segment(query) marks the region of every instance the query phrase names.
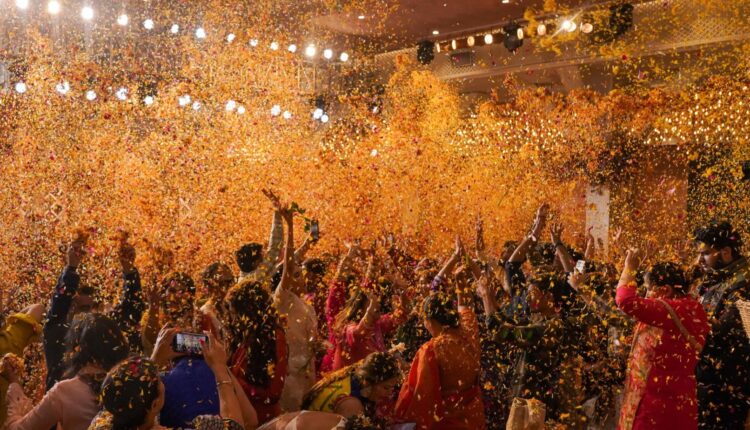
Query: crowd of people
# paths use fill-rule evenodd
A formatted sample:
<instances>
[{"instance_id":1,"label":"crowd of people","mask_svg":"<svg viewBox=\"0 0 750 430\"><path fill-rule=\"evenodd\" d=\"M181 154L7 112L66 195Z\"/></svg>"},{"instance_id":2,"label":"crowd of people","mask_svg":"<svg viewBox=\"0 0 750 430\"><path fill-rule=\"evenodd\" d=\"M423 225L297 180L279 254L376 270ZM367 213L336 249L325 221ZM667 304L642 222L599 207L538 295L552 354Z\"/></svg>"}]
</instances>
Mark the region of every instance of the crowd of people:
<instances>
[{"instance_id":1,"label":"crowd of people","mask_svg":"<svg viewBox=\"0 0 750 430\"><path fill-rule=\"evenodd\" d=\"M525 237L505 243L497 256L485 248L481 221L477 223L474 249L468 251L460 237L446 260L414 255L390 234L367 246L352 240L340 256L308 256L318 237L311 236L295 249L294 210L266 190L274 211L269 244L247 243L236 250L234 263L216 262L204 268L191 268L200 278L170 270L167 263L141 280L134 247L124 235L118 248L122 292L116 305L103 304L95 280L80 276L86 263L86 235L76 236L68 246L65 265L47 304L34 304L8 316L0 333L0 423L9 430L147 430L155 428L298 430L370 429L460 430L530 428L530 416L542 416L548 428L591 429L745 429L750 403L750 345L736 302L750 298L749 270L740 235L728 222L713 222L695 231L693 262L661 261L613 240L610 259L590 236L580 249L563 241L563 227L545 204L538 209ZM45 393L37 402L24 382L24 369L46 368ZM44 362L34 362L24 349L39 337L43 344Z\"/></svg>"}]
</instances>

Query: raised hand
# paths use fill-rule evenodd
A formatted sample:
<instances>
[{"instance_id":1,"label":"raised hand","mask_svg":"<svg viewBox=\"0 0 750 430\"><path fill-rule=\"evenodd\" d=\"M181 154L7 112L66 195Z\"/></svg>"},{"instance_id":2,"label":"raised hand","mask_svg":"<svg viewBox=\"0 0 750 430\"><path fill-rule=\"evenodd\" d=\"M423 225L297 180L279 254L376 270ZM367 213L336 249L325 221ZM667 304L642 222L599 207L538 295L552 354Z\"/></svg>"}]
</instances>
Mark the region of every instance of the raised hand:
<instances>
[{"instance_id":1,"label":"raised hand","mask_svg":"<svg viewBox=\"0 0 750 430\"><path fill-rule=\"evenodd\" d=\"M624 266L624 270L629 270L634 273L638 268L643 258L643 256L640 250L636 248L630 248L626 253Z\"/></svg>"},{"instance_id":2,"label":"raised hand","mask_svg":"<svg viewBox=\"0 0 750 430\"><path fill-rule=\"evenodd\" d=\"M212 370L225 368L228 359L226 349L223 343L210 332L205 332L209 339L208 343L201 341L201 345L203 356L207 364Z\"/></svg>"},{"instance_id":3,"label":"raised hand","mask_svg":"<svg viewBox=\"0 0 750 430\"><path fill-rule=\"evenodd\" d=\"M532 229L532 235L537 238L538 238L545 226L548 216L549 210L549 206L547 203L543 203L537 210L534 222Z\"/></svg>"},{"instance_id":4,"label":"raised hand","mask_svg":"<svg viewBox=\"0 0 750 430\"><path fill-rule=\"evenodd\" d=\"M130 244L126 242L121 242L118 249L118 257L123 273L132 273L135 268L135 264L136 252L134 247Z\"/></svg>"},{"instance_id":5,"label":"raised hand","mask_svg":"<svg viewBox=\"0 0 750 430\"><path fill-rule=\"evenodd\" d=\"M85 242L79 240L75 240L70 243L67 249L66 258L66 262L67 266L73 268L77 268L80 264L82 260L86 253L84 248Z\"/></svg>"},{"instance_id":6,"label":"raised hand","mask_svg":"<svg viewBox=\"0 0 750 430\"><path fill-rule=\"evenodd\" d=\"M560 223L554 223L550 225L550 230L551 240L553 244L557 245L562 243L561 239L564 228L562 224Z\"/></svg>"}]
</instances>

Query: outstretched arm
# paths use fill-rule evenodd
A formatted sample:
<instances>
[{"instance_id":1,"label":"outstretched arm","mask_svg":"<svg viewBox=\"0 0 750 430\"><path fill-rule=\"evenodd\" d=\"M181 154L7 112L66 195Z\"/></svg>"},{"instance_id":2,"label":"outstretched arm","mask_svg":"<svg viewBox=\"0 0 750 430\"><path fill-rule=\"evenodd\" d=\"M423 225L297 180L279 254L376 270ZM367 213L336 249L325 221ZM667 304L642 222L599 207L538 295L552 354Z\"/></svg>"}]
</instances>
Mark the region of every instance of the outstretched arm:
<instances>
[{"instance_id":1,"label":"outstretched arm","mask_svg":"<svg viewBox=\"0 0 750 430\"><path fill-rule=\"evenodd\" d=\"M543 230L546 223L547 215L550 207L545 203L538 208L534 222L534 223L530 232L521 242L513 253L509 259L509 262L514 263L519 263L525 261L527 255L531 247L537 242L539 237Z\"/></svg>"},{"instance_id":2,"label":"outstretched arm","mask_svg":"<svg viewBox=\"0 0 750 430\"><path fill-rule=\"evenodd\" d=\"M555 223L550 226L550 232L552 241L555 247L556 253L563 267L564 271L569 273L575 270L575 262L568 251L561 239L563 230L563 225L559 223Z\"/></svg>"}]
</instances>

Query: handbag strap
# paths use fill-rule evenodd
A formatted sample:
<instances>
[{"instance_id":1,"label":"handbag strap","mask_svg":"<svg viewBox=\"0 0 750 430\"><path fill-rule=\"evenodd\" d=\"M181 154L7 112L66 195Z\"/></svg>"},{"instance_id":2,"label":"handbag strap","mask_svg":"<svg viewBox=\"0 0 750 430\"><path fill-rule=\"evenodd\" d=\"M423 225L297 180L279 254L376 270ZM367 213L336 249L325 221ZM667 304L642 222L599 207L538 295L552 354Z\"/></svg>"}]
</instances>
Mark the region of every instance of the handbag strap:
<instances>
[{"instance_id":1,"label":"handbag strap","mask_svg":"<svg viewBox=\"0 0 750 430\"><path fill-rule=\"evenodd\" d=\"M665 300L661 299L656 300L661 303L665 307L681 334L687 339L689 343L696 351L700 353L702 349L701 345L688 331L682 323L680 319L674 309Z\"/></svg>"}]
</instances>

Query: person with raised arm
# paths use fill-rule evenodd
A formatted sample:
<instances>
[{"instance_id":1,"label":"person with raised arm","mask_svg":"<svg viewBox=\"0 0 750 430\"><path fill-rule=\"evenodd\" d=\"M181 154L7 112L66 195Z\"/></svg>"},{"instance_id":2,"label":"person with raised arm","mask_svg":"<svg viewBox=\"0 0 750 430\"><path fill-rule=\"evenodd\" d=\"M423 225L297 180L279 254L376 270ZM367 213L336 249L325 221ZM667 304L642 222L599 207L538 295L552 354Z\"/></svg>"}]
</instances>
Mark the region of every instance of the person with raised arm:
<instances>
[{"instance_id":1,"label":"person with raised arm","mask_svg":"<svg viewBox=\"0 0 750 430\"><path fill-rule=\"evenodd\" d=\"M238 249L235 253L236 262L240 270L239 281L246 279L260 282L263 286L271 290L270 282L275 270L283 242L283 223L281 212L282 207L279 197L271 190L264 189L262 192L271 202L274 208L274 214L270 238L267 250L264 255L262 244L254 242L245 244Z\"/></svg>"},{"instance_id":2,"label":"person with raised arm","mask_svg":"<svg viewBox=\"0 0 750 430\"><path fill-rule=\"evenodd\" d=\"M644 278L648 292L646 299L637 295L635 276L640 263L640 257L637 250L627 252L615 300L621 310L639 322L633 337L634 345L629 359L625 390L618 428L622 430L659 429L663 428L696 429L698 425L698 407L696 387L695 367L709 331L707 316L700 303L688 294L689 285L681 268L675 263L658 263L646 270Z\"/></svg>"}]
</instances>

